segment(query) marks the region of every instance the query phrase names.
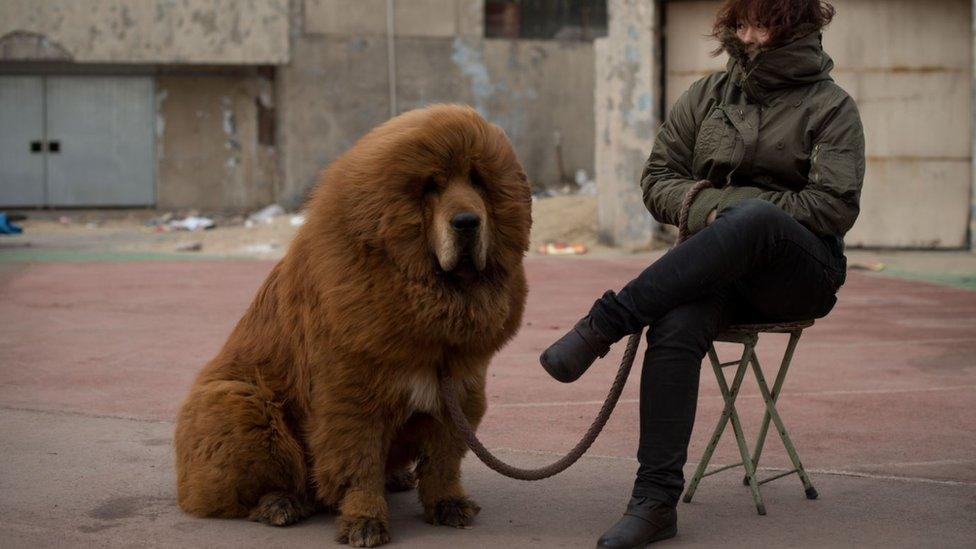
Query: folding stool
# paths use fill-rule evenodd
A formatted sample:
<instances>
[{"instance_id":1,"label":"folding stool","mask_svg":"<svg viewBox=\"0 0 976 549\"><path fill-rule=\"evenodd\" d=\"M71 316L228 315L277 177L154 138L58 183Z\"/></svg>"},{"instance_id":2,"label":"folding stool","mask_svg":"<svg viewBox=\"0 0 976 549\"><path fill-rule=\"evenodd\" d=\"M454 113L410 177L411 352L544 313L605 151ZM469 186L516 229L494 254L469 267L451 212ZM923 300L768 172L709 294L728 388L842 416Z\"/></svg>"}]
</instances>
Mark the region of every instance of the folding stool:
<instances>
[{"instance_id":1,"label":"folding stool","mask_svg":"<svg viewBox=\"0 0 976 549\"><path fill-rule=\"evenodd\" d=\"M725 403L722 414L690 484L683 497L685 503L690 502L702 478L741 465L745 470L744 484L750 487L757 510L760 515L767 514L759 486L765 483L795 473L801 478L807 499L816 499L818 495L801 463L796 450L775 405L779 396L794 352L803 329L815 324L813 320L794 322L766 324L740 324L731 326L718 335L716 341L739 343L745 345L740 359L723 363L719 361L714 345L710 346L708 354ZM765 406L765 412L753 455L750 455L735 404L747 366L750 362ZM790 337L772 389L768 387L755 351L759 333L789 333ZM793 465L792 470L760 480L757 474L758 463L765 443L770 421L774 422ZM742 461L704 472L726 426L730 421L732 426ZM729 386L722 369L738 364L731 386Z\"/></svg>"}]
</instances>

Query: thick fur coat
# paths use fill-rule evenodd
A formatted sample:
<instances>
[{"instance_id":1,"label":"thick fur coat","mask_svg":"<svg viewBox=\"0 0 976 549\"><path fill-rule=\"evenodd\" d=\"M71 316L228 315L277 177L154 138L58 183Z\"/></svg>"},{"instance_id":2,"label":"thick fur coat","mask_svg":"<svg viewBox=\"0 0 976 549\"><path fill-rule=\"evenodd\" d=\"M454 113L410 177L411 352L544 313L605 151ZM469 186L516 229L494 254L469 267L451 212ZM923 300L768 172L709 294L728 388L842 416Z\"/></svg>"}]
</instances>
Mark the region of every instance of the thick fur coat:
<instances>
[{"instance_id":1,"label":"thick fur coat","mask_svg":"<svg viewBox=\"0 0 976 549\"><path fill-rule=\"evenodd\" d=\"M308 216L284 258L275 266L218 355L202 369L179 413L175 438L179 506L191 515L215 517L245 517L276 525L293 524L321 505L339 510L338 540L356 546L373 546L389 541L384 490L416 487L428 522L459 527L469 525L479 509L460 484L460 461L467 448L447 417L437 390L437 372L442 366L463 383L462 405L472 425L477 426L486 408L485 374L491 356L514 335L520 324L527 292L522 260L529 241L531 196L524 172L505 134L468 107L440 105L405 113L372 130L326 170L307 207Z\"/></svg>"}]
</instances>

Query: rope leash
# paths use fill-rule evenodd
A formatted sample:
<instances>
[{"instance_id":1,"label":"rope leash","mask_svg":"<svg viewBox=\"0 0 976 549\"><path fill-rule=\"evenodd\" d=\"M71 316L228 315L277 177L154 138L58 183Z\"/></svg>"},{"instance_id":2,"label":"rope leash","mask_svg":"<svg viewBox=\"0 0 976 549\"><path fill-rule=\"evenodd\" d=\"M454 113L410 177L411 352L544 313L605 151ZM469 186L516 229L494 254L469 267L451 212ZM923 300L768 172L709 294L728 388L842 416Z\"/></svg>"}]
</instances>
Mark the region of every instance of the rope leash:
<instances>
[{"instance_id":1,"label":"rope leash","mask_svg":"<svg viewBox=\"0 0 976 549\"><path fill-rule=\"evenodd\" d=\"M503 475L514 479L529 481L544 479L555 475L565 470L576 462L590 447L605 426L619 399L633 365L643 329L630 336L617 373L606 398L598 414L580 441L565 455L551 464L536 469L526 469L513 466L502 461L490 452L477 437L461 407L458 397L460 391L457 383L443 367L439 372L439 389L451 419L471 450L485 465ZM679 231L675 246L689 238L687 224L690 205L701 190L712 186L706 179L694 184L684 196L679 216Z\"/></svg>"}]
</instances>

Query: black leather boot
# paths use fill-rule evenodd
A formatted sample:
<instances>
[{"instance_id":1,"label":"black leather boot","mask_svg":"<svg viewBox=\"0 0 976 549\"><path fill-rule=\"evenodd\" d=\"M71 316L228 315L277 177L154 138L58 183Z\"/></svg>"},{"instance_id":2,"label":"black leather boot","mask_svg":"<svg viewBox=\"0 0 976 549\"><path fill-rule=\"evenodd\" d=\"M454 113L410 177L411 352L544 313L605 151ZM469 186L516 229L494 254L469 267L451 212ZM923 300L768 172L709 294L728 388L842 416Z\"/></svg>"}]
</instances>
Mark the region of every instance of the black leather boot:
<instances>
[{"instance_id":1,"label":"black leather boot","mask_svg":"<svg viewBox=\"0 0 976 549\"><path fill-rule=\"evenodd\" d=\"M597 549L623 549L642 548L653 542L664 540L675 536L677 532L677 516L676 509L666 504L641 497L633 497L630 501L623 517L600 538L597 544Z\"/></svg>"},{"instance_id":2,"label":"black leather boot","mask_svg":"<svg viewBox=\"0 0 976 549\"><path fill-rule=\"evenodd\" d=\"M601 333L594 325L591 318L588 314L582 319L567 333L545 350L540 357L540 362L545 369L552 377L561 382L568 383L575 381L588 369L597 358L605 356L608 352L612 342Z\"/></svg>"}]
</instances>

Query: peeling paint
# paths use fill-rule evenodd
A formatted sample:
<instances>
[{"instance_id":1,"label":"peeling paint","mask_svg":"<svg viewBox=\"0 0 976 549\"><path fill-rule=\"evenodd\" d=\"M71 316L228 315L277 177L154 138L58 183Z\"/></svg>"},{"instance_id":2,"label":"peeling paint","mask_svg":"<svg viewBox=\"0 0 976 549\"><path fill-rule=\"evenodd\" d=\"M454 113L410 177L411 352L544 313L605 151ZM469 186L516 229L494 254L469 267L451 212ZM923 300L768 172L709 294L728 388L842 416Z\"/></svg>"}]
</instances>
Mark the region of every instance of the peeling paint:
<instances>
[{"instance_id":1,"label":"peeling paint","mask_svg":"<svg viewBox=\"0 0 976 549\"><path fill-rule=\"evenodd\" d=\"M487 103L495 90L490 79L489 73L483 59L483 53L480 48L476 48L460 37L456 37L453 41L453 51L451 60L470 81L471 85L471 92L474 99L474 106L482 116L489 117Z\"/></svg>"},{"instance_id":2,"label":"peeling paint","mask_svg":"<svg viewBox=\"0 0 976 549\"><path fill-rule=\"evenodd\" d=\"M226 137L224 147L231 152L225 163L225 167L229 170L235 169L241 162L240 155L241 145L237 131L237 127L233 103L230 97L222 96L220 99L222 129Z\"/></svg>"},{"instance_id":3,"label":"peeling paint","mask_svg":"<svg viewBox=\"0 0 976 549\"><path fill-rule=\"evenodd\" d=\"M0 36L0 60L29 61L33 60L40 61L72 61L72 56L65 47L42 34L18 30Z\"/></svg>"},{"instance_id":4,"label":"peeling paint","mask_svg":"<svg viewBox=\"0 0 976 549\"><path fill-rule=\"evenodd\" d=\"M157 160L165 158L164 140L166 124L166 120L163 114L165 101L168 96L168 90L162 89L156 93L155 102L156 122L155 126L156 144L156 152Z\"/></svg>"},{"instance_id":5,"label":"peeling paint","mask_svg":"<svg viewBox=\"0 0 976 549\"><path fill-rule=\"evenodd\" d=\"M288 0L85 0L1 0L3 15L0 19L0 35L29 30L48 37L69 52L74 61L94 63L177 63L181 62L223 64L283 64L290 60Z\"/></svg>"},{"instance_id":6,"label":"peeling paint","mask_svg":"<svg viewBox=\"0 0 976 549\"><path fill-rule=\"evenodd\" d=\"M599 232L607 242L628 247L643 247L650 242L655 222L644 207L639 190L635 188L653 138L654 112L654 97L652 92L654 43L650 33L642 30L653 28L655 4L638 0L608 0L609 17L608 34L598 46L596 104L599 125L596 156Z\"/></svg>"},{"instance_id":7,"label":"peeling paint","mask_svg":"<svg viewBox=\"0 0 976 549\"><path fill-rule=\"evenodd\" d=\"M201 11L199 10L192 13L191 20L197 23L205 33L216 33L218 29L216 22L216 14L211 11Z\"/></svg>"}]
</instances>

